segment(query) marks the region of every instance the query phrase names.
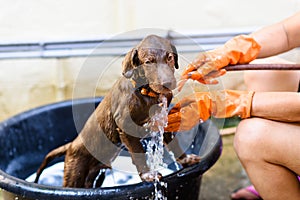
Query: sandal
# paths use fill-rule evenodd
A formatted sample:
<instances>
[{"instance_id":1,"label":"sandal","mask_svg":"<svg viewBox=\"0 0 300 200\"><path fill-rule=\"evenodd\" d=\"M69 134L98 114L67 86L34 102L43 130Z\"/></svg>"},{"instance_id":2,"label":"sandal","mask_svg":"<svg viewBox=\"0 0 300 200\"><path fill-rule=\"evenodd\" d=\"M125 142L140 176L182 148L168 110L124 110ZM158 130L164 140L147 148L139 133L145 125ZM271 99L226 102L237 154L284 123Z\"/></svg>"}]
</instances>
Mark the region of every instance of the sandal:
<instances>
[{"instance_id":1,"label":"sandal","mask_svg":"<svg viewBox=\"0 0 300 200\"><path fill-rule=\"evenodd\" d=\"M234 200L257 200L262 199L259 194L256 190L253 185L251 185L243 188L239 188L235 190L231 193L231 199ZM300 183L300 176L297 176L297 177Z\"/></svg>"},{"instance_id":2,"label":"sandal","mask_svg":"<svg viewBox=\"0 0 300 200\"><path fill-rule=\"evenodd\" d=\"M237 189L231 193L231 199L234 200L257 200L262 199L259 194L255 189L253 185L252 185L242 188Z\"/></svg>"}]
</instances>

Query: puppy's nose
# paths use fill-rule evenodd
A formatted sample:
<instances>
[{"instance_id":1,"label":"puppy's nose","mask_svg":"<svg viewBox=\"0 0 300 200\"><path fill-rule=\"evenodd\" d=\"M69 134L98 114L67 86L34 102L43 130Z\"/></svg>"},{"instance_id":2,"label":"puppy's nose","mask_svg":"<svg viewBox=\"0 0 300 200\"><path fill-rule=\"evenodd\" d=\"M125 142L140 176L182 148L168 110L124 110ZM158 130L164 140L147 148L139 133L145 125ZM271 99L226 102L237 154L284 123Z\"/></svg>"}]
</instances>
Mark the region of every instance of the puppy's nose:
<instances>
[{"instance_id":1,"label":"puppy's nose","mask_svg":"<svg viewBox=\"0 0 300 200\"><path fill-rule=\"evenodd\" d=\"M164 87L169 89L172 90L175 88L175 84L174 83L170 81L171 82L164 82L163 85Z\"/></svg>"}]
</instances>

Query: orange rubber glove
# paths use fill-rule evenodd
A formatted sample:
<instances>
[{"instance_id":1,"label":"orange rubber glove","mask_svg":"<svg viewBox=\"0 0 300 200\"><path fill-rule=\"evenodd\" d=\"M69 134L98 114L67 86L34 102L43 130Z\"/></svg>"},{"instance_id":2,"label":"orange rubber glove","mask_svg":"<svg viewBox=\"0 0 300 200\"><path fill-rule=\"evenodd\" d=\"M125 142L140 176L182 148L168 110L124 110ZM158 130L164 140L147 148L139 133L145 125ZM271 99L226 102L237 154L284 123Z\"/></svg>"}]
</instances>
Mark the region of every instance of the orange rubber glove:
<instances>
[{"instance_id":1,"label":"orange rubber glove","mask_svg":"<svg viewBox=\"0 0 300 200\"><path fill-rule=\"evenodd\" d=\"M254 92L250 91L245 91L223 90L224 91L202 92L198 92L184 98L175 105L170 111L168 115L168 125L164 130L168 132L185 131L189 130L200 122L207 120L211 116L218 118L226 118L234 116L238 116L242 118L248 118L250 117L252 101Z\"/></svg>"},{"instance_id":2,"label":"orange rubber glove","mask_svg":"<svg viewBox=\"0 0 300 200\"><path fill-rule=\"evenodd\" d=\"M245 64L250 62L256 58L260 50L260 46L251 36L245 35L239 35L226 42L223 46L207 52L205 53L200 53L198 57L185 69L181 76L181 80L182 80L179 84L179 91L180 91L187 79L193 79L205 84L214 84L218 83L215 78L222 75L227 72L222 68L229 65L240 64Z\"/></svg>"}]
</instances>

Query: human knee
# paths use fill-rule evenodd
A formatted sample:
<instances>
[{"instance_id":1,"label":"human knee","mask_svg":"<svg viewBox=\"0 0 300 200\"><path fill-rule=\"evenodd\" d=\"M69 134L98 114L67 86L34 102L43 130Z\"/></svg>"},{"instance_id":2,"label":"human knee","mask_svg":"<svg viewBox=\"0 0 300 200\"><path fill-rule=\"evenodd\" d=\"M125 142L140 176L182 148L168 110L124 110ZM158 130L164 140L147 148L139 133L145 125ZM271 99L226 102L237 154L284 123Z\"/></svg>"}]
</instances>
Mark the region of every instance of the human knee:
<instances>
[{"instance_id":1,"label":"human knee","mask_svg":"<svg viewBox=\"0 0 300 200\"><path fill-rule=\"evenodd\" d=\"M252 159L253 156L257 155L261 150L267 138L266 134L267 125L265 120L263 119L255 118L252 118L248 119L242 120L238 126L235 136L234 141L234 147L236 152L241 159L245 158L246 159Z\"/></svg>"}]
</instances>

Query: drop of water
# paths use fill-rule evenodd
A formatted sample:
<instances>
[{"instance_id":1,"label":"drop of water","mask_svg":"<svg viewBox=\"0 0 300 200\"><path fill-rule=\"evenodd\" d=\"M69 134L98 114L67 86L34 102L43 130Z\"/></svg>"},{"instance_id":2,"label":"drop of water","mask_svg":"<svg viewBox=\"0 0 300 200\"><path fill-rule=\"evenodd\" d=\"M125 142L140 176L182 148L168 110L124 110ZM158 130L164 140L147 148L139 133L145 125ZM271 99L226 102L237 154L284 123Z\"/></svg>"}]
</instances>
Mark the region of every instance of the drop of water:
<instances>
[{"instance_id":1,"label":"drop of water","mask_svg":"<svg viewBox=\"0 0 300 200\"><path fill-rule=\"evenodd\" d=\"M43 148L43 147L40 143L38 146L39 151L40 150L44 149Z\"/></svg>"},{"instance_id":2,"label":"drop of water","mask_svg":"<svg viewBox=\"0 0 300 200\"><path fill-rule=\"evenodd\" d=\"M52 136L50 136L49 139L49 141L54 141L54 137Z\"/></svg>"}]
</instances>

